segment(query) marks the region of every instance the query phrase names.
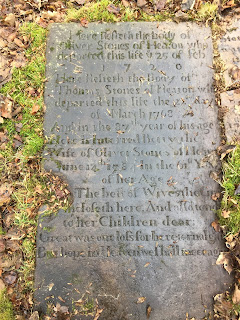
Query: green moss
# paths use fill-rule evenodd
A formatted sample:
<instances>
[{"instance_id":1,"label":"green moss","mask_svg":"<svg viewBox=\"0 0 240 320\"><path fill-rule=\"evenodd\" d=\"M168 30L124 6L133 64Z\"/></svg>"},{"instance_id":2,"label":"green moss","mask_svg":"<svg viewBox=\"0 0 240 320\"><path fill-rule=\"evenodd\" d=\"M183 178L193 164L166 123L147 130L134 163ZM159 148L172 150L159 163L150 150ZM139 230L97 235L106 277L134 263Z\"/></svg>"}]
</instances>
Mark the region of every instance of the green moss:
<instances>
[{"instance_id":1,"label":"green moss","mask_svg":"<svg viewBox=\"0 0 240 320\"><path fill-rule=\"evenodd\" d=\"M21 117L12 119L5 119L3 124L0 127L4 129L9 140L4 150L0 150L3 157L0 162L0 171L2 176L6 176L12 184L14 191L11 197L14 204L15 218L14 222L17 227L28 230L27 235L22 244L22 250L25 258L19 274L20 281L22 281L24 290L28 291L33 289L33 275L35 259L35 245L34 241L37 223L36 214L34 210L39 207L39 199L42 195L36 194L36 185L43 190L47 190L46 183L46 179L42 176L37 163L44 143L44 139L42 131L43 123L43 93L45 74L45 55L46 37L47 31L34 23L26 23L21 26L20 30L21 34L28 37L30 44L25 53L27 59L27 63L24 67L13 70L12 80L4 85L0 90L0 93L11 98L18 107L21 107ZM19 134L23 142L21 146L16 149L13 147L14 135ZM19 179L12 177L13 172L9 169L9 163L17 164L16 173ZM15 125L19 123L22 125L20 132L17 132ZM34 105L39 107L36 113L31 112ZM34 164L29 163L30 158Z\"/></svg>"},{"instance_id":2,"label":"green moss","mask_svg":"<svg viewBox=\"0 0 240 320\"><path fill-rule=\"evenodd\" d=\"M223 179L222 183L223 191L223 196L221 204L221 209L218 213L220 220L221 225L225 225L230 233L235 234L240 230L240 203L239 205L240 198L240 194L235 194L236 189L240 183L240 145L237 145L233 152L228 157L227 161L223 162ZM228 211L230 216L227 218L222 218L222 211Z\"/></svg>"},{"instance_id":3,"label":"green moss","mask_svg":"<svg viewBox=\"0 0 240 320\"><path fill-rule=\"evenodd\" d=\"M72 7L69 8L67 12L66 20L67 22L72 21L80 20L80 19L84 18L89 21L97 21L112 22L116 22L117 20L116 16L112 13L108 12L107 7L112 2L108 0L101 0L103 1L98 1L91 3L88 4L79 9L76 9Z\"/></svg>"},{"instance_id":4,"label":"green moss","mask_svg":"<svg viewBox=\"0 0 240 320\"><path fill-rule=\"evenodd\" d=\"M84 303L83 307L83 311L82 309L83 314L89 315L90 314L94 312L94 308L95 308L94 304L94 300L93 299L89 299Z\"/></svg>"},{"instance_id":5,"label":"green moss","mask_svg":"<svg viewBox=\"0 0 240 320\"><path fill-rule=\"evenodd\" d=\"M12 119L7 119L0 127L4 127L7 131L9 142L6 150L1 151L1 154L5 157L9 158L17 153L12 147L13 139L14 135L18 133L15 128L15 124L22 122L21 123L23 126L19 134L22 138L24 144L20 147L21 153L17 156L22 159L32 156L39 152L42 148L44 141L43 137L40 133L42 129L43 94L43 90L45 74L45 56L46 34L46 30L33 23L23 24L20 30L21 34L29 37L30 41L30 45L26 52L26 57L28 58L28 62L26 66L21 68L15 68L13 72L12 80L3 86L0 91L3 95L8 95L12 98L14 102L22 108L22 120ZM39 105L39 111L34 114L30 113L34 105ZM26 89L30 88L35 91L36 95L30 95Z\"/></svg>"},{"instance_id":6,"label":"green moss","mask_svg":"<svg viewBox=\"0 0 240 320\"><path fill-rule=\"evenodd\" d=\"M73 8L75 7L70 6L67 12L66 22L73 21L77 21L83 19L83 18L90 22L96 21L109 22L117 22L121 21L128 22L139 20L137 21L163 21L173 16L174 15L168 12L159 13L155 15L149 15L141 10L137 9L126 8L119 2L114 2L107 0L102 0L87 4L79 9ZM111 3L120 8L119 16L109 12L107 8Z\"/></svg>"},{"instance_id":7,"label":"green moss","mask_svg":"<svg viewBox=\"0 0 240 320\"><path fill-rule=\"evenodd\" d=\"M198 19L196 20L207 21L212 20L216 17L218 9L218 5L213 3L206 2L204 3L203 3L199 9L198 9L196 18Z\"/></svg>"},{"instance_id":8,"label":"green moss","mask_svg":"<svg viewBox=\"0 0 240 320\"><path fill-rule=\"evenodd\" d=\"M0 320L12 320L16 319L14 317L13 308L12 304L7 297L5 290L4 290L0 292Z\"/></svg>"}]
</instances>

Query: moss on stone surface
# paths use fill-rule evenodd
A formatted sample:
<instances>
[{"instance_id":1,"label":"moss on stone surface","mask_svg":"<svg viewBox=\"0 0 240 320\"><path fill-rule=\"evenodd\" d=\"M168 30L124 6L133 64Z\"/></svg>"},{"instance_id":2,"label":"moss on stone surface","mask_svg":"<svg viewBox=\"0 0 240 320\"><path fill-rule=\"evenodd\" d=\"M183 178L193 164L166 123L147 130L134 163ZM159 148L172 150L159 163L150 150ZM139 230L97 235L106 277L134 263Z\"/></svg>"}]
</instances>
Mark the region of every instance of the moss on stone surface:
<instances>
[{"instance_id":1,"label":"moss on stone surface","mask_svg":"<svg viewBox=\"0 0 240 320\"><path fill-rule=\"evenodd\" d=\"M15 319L14 315L13 308L12 304L7 297L5 290L1 290L3 291L0 291L0 320L13 320Z\"/></svg>"}]
</instances>

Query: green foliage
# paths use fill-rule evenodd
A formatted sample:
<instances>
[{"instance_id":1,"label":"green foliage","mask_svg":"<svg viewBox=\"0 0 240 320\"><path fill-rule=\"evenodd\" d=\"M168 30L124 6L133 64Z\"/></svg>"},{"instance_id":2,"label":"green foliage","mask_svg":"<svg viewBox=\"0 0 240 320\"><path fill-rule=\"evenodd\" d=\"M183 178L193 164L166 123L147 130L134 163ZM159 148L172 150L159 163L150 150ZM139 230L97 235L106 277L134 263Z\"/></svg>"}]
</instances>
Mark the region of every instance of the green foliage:
<instances>
[{"instance_id":1,"label":"green foliage","mask_svg":"<svg viewBox=\"0 0 240 320\"><path fill-rule=\"evenodd\" d=\"M13 308L12 304L7 297L5 290L4 290L0 292L0 320L12 320L16 319L14 317Z\"/></svg>"},{"instance_id":2,"label":"green foliage","mask_svg":"<svg viewBox=\"0 0 240 320\"><path fill-rule=\"evenodd\" d=\"M198 20L205 21L213 20L216 17L218 9L218 5L213 3L206 2L201 5L202 6L198 9L197 16Z\"/></svg>"},{"instance_id":3,"label":"green foliage","mask_svg":"<svg viewBox=\"0 0 240 320\"><path fill-rule=\"evenodd\" d=\"M223 164L223 172L224 176L223 177L222 186L224 190L223 195L221 206L221 210L219 210L219 215L221 225L226 225L229 232L233 234L237 233L240 229L240 207L239 203L240 199L240 194L235 194L236 189L240 183L240 145L238 145L229 156L227 160ZM230 215L229 218L223 218L221 214L223 210L228 211Z\"/></svg>"},{"instance_id":4,"label":"green foliage","mask_svg":"<svg viewBox=\"0 0 240 320\"><path fill-rule=\"evenodd\" d=\"M47 31L34 23L26 23L21 26L20 31L22 35L27 35L31 43L25 52L27 60L27 64L23 67L14 69L11 81L7 83L0 89L0 93L11 98L17 106L21 107L21 118L5 119L4 122L0 127L4 129L7 135L9 141L5 149L0 151L3 157L0 164L0 174L7 177L15 190L11 197L14 203L15 219L14 224L21 229L27 229L28 233L22 244L22 250L25 257L19 276L22 281L24 290L32 290L33 286L33 273L35 261L35 236L37 221L34 211L39 205L38 193L36 196L36 186L43 191L48 189L46 187L46 182L39 172L39 167L36 160L36 156L41 152L44 142L42 130L43 124L43 93L45 74L45 55L46 37ZM19 134L24 144L17 149L13 148L13 139L16 134ZM8 165L13 163L17 164L16 174L18 179L11 178L13 173ZM15 125L19 123L22 125L20 132L17 132ZM31 168L29 162L30 159L35 161ZM33 106L38 106L36 112L32 112ZM12 319L11 317L1 318L0 314L0 319Z\"/></svg>"},{"instance_id":5,"label":"green foliage","mask_svg":"<svg viewBox=\"0 0 240 320\"><path fill-rule=\"evenodd\" d=\"M92 314L90 313L94 312L94 300L92 299L87 300L85 303L84 303L82 312L85 314Z\"/></svg>"},{"instance_id":6,"label":"green foliage","mask_svg":"<svg viewBox=\"0 0 240 320\"><path fill-rule=\"evenodd\" d=\"M97 1L84 6L78 10L72 7L69 8L67 13L66 20L67 22L72 21L79 20L83 18L84 18L89 21L97 21L112 22L116 22L117 20L116 16L112 13L108 12L107 7L112 2L108 0L100 0L102 1Z\"/></svg>"},{"instance_id":7,"label":"green foliage","mask_svg":"<svg viewBox=\"0 0 240 320\"><path fill-rule=\"evenodd\" d=\"M42 117L41 117L43 109L43 91L45 72L45 56L46 34L46 30L33 23L23 24L20 31L23 35L27 35L30 39L31 43L29 47L26 51L28 62L26 66L22 68L15 68L13 72L12 80L4 85L0 90L3 95L9 95L22 109L22 118L20 121L9 119L7 119L1 127L4 127L7 131L9 142L6 150L2 151L1 152L3 156L9 158L17 152L12 148L13 138L16 133L15 124L21 122L23 126L20 132L20 135L23 140L23 145L21 148L21 153L17 156L24 160L28 157L32 156L41 151L44 141L43 137L40 133L42 129ZM35 114L31 114L31 111L34 105L39 105L39 111ZM26 88L32 88L32 90L36 92L36 95L30 95Z\"/></svg>"},{"instance_id":8,"label":"green foliage","mask_svg":"<svg viewBox=\"0 0 240 320\"><path fill-rule=\"evenodd\" d=\"M138 20L139 21L163 21L172 16L172 14L168 12L159 13L154 15L150 15L146 13L139 9L137 10L129 8L125 8L120 2L114 2L107 0L98 1L87 4L79 9L77 9L70 5L69 9L68 9L66 18L66 22L73 21L77 21L83 19L85 19L90 22L96 21L109 22L121 22L119 21L129 22ZM120 12L119 16L109 12L107 8L109 4L114 4L120 8Z\"/></svg>"}]
</instances>

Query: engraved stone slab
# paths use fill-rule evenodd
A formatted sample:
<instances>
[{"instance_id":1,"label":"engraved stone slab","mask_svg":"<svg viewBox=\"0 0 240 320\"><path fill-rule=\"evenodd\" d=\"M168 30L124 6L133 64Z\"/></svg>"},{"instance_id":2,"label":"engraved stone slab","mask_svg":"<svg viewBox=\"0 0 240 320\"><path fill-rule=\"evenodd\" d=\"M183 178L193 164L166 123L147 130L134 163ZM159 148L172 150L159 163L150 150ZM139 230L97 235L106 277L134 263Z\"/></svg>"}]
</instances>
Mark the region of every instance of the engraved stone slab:
<instances>
[{"instance_id":1,"label":"engraved stone slab","mask_svg":"<svg viewBox=\"0 0 240 320\"><path fill-rule=\"evenodd\" d=\"M218 45L221 59L225 62L225 67L224 76L226 84L227 87L233 85L236 81L240 81L240 20L235 20L232 24L228 29L228 30L225 35L221 38Z\"/></svg>"},{"instance_id":2,"label":"engraved stone slab","mask_svg":"<svg viewBox=\"0 0 240 320\"><path fill-rule=\"evenodd\" d=\"M220 39L219 48L220 55L222 59L225 63L225 69L224 74L226 86L236 90L227 91L221 94L221 103L224 108L226 108L226 112L223 117L225 129L226 138L229 143L235 142L240 140L240 89L236 89L240 87L240 20L235 20L232 24L228 29L227 33Z\"/></svg>"},{"instance_id":3,"label":"engraved stone slab","mask_svg":"<svg viewBox=\"0 0 240 320\"><path fill-rule=\"evenodd\" d=\"M240 89L236 90L233 90L221 93L221 102L222 106L226 108L226 113L224 113L224 118L223 116L224 122L225 132L227 140L230 143L240 142Z\"/></svg>"},{"instance_id":4,"label":"engraved stone slab","mask_svg":"<svg viewBox=\"0 0 240 320\"><path fill-rule=\"evenodd\" d=\"M209 177L217 169L202 159L213 152L220 142L213 86L212 49L210 29L191 24L157 23L124 23L120 24L90 24L88 28L83 28L77 24L54 24L50 31L47 50L47 79L45 93L46 112L44 128L49 140L44 152L45 167L62 176L67 180L74 196L74 202L68 212L60 211L57 216L40 219L37 240L36 297L38 310L45 310L47 303L51 302L74 307L75 319L94 319L93 301L102 310L99 319L109 320L130 319L177 320L186 318L186 314L197 319L204 317L206 309L211 310L214 295L223 291L230 281L221 267L216 265L216 258L223 249L221 238L211 227L217 205L210 197L218 190L218 184ZM91 316L85 314L92 311Z\"/></svg>"}]
</instances>

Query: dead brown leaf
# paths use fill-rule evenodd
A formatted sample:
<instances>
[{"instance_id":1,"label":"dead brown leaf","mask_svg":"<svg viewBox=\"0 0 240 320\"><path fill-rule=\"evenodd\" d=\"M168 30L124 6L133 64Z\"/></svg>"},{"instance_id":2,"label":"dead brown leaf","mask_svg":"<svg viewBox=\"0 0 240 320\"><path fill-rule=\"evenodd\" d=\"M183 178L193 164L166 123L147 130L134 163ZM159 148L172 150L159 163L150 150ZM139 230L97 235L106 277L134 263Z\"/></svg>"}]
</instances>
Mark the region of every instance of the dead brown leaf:
<instances>
[{"instance_id":1,"label":"dead brown leaf","mask_svg":"<svg viewBox=\"0 0 240 320\"><path fill-rule=\"evenodd\" d=\"M20 137L17 133L16 135L15 133L14 138L15 139L21 142L22 142L22 140L21 135Z\"/></svg>"},{"instance_id":2,"label":"dead brown leaf","mask_svg":"<svg viewBox=\"0 0 240 320\"><path fill-rule=\"evenodd\" d=\"M0 55L0 86L2 85L11 79L11 71L9 59L8 59L2 55Z\"/></svg>"},{"instance_id":3,"label":"dead brown leaf","mask_svg":"<svg viewBox=\"0 0 240 320\"><path fill-rule=\"evenodd\" d=\"M60 12L56 11L43 11L41 16L43 16L41 17L45 20L51 20L55 22L60 22L62 19L62 14Z\"/></svg>"},{"instance_id":4,"label":"dead brown leaf","mask_svg":"<svg viewBox=\"0 0 240 320\"><path fill-rule=\"evenodd\" d=\"M5 42L1 37L0 39L0 48L3 48L7 46L6 40Z\"/></svg>"},{"instance_id":5,"label":"dead brown leaf","mask_svg":"<svg viewBox=\"0 0 240 320\"><path fill-rule=\"evenodd\" d=\"M145 6L147 3L147 1L145 0L137 0L137 6L141 8Z\"/></svg>"},{"instance_id":6,"label":"dead brown leaf","mask_svg":"<svg viewBox=\"0 0 240 320\"><path fill-rule=\"evenodd\" d=\"M231 257L230 253L226 252L221 252L216 262L217 265L223 264L223 266L229 274L231 273L233 269L231 265Z\"/></svg>"},{"instance_id":7,"label":"dead brown leaf","mask_svg":"<svg viewBox=\"0 0 240 320\"><path fill-rule=\"evenodd\" d=\"M15 23L16 19L14 14L12 13L8 14L7 16L4 20L5 24L11 27L14 27L15 25Z\"/></svg>"},{"instance_id":8,"label":"dead brown leaf","mask_svg":"<svg viewBox=\"0 0 240 320\"><path fill-rule=\"evenodd\" d=\"M118 14L120 12L120 8L113 5L114 4L110 4L107 6L107 10L111 13Z\"/></svg>"},{"instance_id":9,"label":"dead brown leaf","mask_svg":"<svg viewBox=\"0 0 240 320\"><path fill-rule=\"evenodd\" d=\"M236 147L236 145L226 145L219 147L218 150L221 155L221 158L219 159L223 160L227 154L228 154L233 151Z\"/></svg>"},{"instance_id":10,"label":"dead brown leaf","mask_svg":"<svg viewBox=\"0 0 240 320\"><path fill-rule=\"evenodd\" d=\"M29 320L39 320L39 316L38 311L36 311L30 316Z\"/></svg>"},{"instance_id":11,"label":"dead brown leaf","mask_svg":"<svg viewBox=\"0 0 240 320\"><path fill-rule=\"evenodd\" d=\"M211 225L214 229L216 232L220 232L221 230L220 226L217 220L216 220L212 222Z\"/></svg>"},{"instance_id":12,"label":"dead brown leaf","mask_svg":"<svg viewBox=\"0 0 240 320\"><path fill-rule=\"evenodd\" d=\"M232 79L235 80L235 81L240 79L240 70L237 66L233 66L235 67L231 68L229 72Z\"/></svg>"},{"instance_id":13,"label":"dead brown leaf","mask_svg":"<svg viewBox=\"0 0 240 320\"><path fill-rule=\"evenodd\" d=\"M13 101L1 95L0 96L0 115L2 118L6 118L11 119L12 117L12 111L13 105Z\"/></svg>"},{"instance_id":14,"label":"dead brown leaf","mask_svg":"<svg viewBox=\"0 0 240 320\"><path fill-rule=\"evenodd\" d=\"M226 246L229 250L233 250L237 243L237 240L234 239L230 240L229 237L226 237L227 242L226 240L225 244ZM237 256L236 258L238 259Z\"/></svg>"},{"instance_id":15,"label":"dead brown leaf","mask_svg":"<svg viewBox=\"0 0 240 320\"><path fill-rule=\"evenodd\" d=\"M7 38L7 41L10 42L14 41L15 37L16 39L17 33L18 32L13 32L12 34L11 32Z\"/></svg>"},{"instance_id":16,"label":"dead brown leaf","mask_svg":"<svg viewBox=\"0 0 240 320\"><path fill-rule=\"evenodd\" d=\"M124 7L130 7L130 5L129 1L125 0L122 0L122 3Z\"/></svg>"},{"instance_id":17,"label":"dead brown leaf","mask_svg":"<svg viewBox=\"0 0 240 320\"><path fill-rule=\"evenodd\" d=\"M146 297L139 297L137 301L138 305L139 304L143 303L146 299Z\"/></svg>"},{"instance_id":18,"label":"dead brown leaf","mask_svg":"<svg viewBox=\"0 0 240 320\"><path fill-rule=\"evenodd\" d=\"M231 313L232 308L232 304L229 300L228 302L228 298L225 294L221 293L223 294L217 294L214 298L214 309L215 313L219 313L218 314L223 317L221 318L217 317L220 319L225 319L225 320L229 319L229 320L231 319L225 316Z\"/></svg>"},{"instance_id":19,"label":"dead brown leaf","mask_svg":"<svg viewBox=\"0 0 240 320\"><path fill-rule=\"evenodd\" d=\"M224 11L226 9L232 8L238 5L236 4L235 4L234 0L231 0L229 1L222 6L220 8L221 11Z\"/></svg>"},{"instance_id":20,"label":"dead brown leaf","mask_svg":"<svg viewBox=\"0 0 240 320\"><path fill-rule=\"evenodd\" d=\"M14 149L16 149L23 145L24 144L20 141L16 139L13 139L13 144L12 144Z\"/></svg>"},{"instance_id":21,"label":"dead brown leaf","mask_svg":"<svg viewBox=\"0 0 240 320\"><path fill-rule=\"evenodd\" d=\"M0 279L0 291L4 290L5 289L5 285L2 279Z\"/></svg>"},{"instance_id":22,"label":"dead brown leaf","mask_svg":"<svg viewBox=\"0 0 240 320\"><path fill-rule=\"evenodd\" d=\"M12 271L5 273L3 277L4 282L9 285L10 285L14 284L17 280L17 273L13 271Z\"/></svg>"},{"instance_id":23,"label":"dead brown leaf","mask_svg":"<svg viewBox=\"0 0 240 320\"><path fill-rule=\"evenodd\" d=\"M37 113L39 111L40 107L39 105L35 104L34 104L30 113L33 115Z\"/></svg>"},{"instance_id":24,"label":"dead brown leaf","mask_svg":"<svg viewBox=\"0 0 240 320\"><path fill-rule=\"evenodd\" d=\"M70 0L70 2L74 2L78 4L79 5L84 5L86 1L87 0Z\"/></svg>"},{"instance_id":25,"label":"dead brown leaf","mask_svg":"<svg viewBox=\"0 0 240 320\"><path fill-rule=\"evenodd\" d=\"M4 184L0 186L0 206L7 204L11 201L11 196L13 189L10 184L5 183Z\"/></svg>"},{"instance_id":26,"label":"dead brown leaf","mask_svg":"<svg viewBox=\"0 0 240 320\"><path fill-rule=\"evenodd\" d=\"M59 312L63 314L69 314L68 307L66 306L61 306Z\"/></svg>"},{"instance_id":27,"label":"dead brown leaf","mask_svg":"<svg viewBox=\"0 0 240 320\"><path fill-rule=\"evenodd\" d=\"M23 126L23 124L21 123L15 123L15 128L17 132L20 132ZM20 110L21 112L21 109Z\"/></svg>"},{"instance_id":28,"label":"dead brown leaf","mask_svg":"<svg viewBox=\"0 0 240 320\"><path fill-rule=\"evenodd\" d=\"M35 191L40 194L44 194L43 193L41 185L38 185L35 187Z\"/></svg>"},{"instance_id":29,"label":"dead brown leaf","mask_svg":"<svg viewBox=\"0 0 240 320\"><path fill-rule=\"evenodd\" d=\"M21 40L17 38L16 39L15 37L14 42L17 46L21 48L25 48L25 46Z\"/></svg>"},{"instance_id":30,"label":"dead brown leaf","mask_svg":"<svg viewBox=\"0 0 240 320\"><path fill-rule=\"evenodd\" d=\"M11 251L14 252L20 249L20 245L18 241L16 240L6 240L6 249Z\"/></svg>"},{"instance_id":31,"label":"dead brown leaf","mask_svg":"<svg viewBox=\"0 0 240 320\"><path fill-rule=\"evenodd\" d=\"M41 27L46 28L48 26L48 22L43 19L42 17L38 16L35 18L35 22L41 26Z\"/></svg>"},{"instance_id":32,"label":"dead brown leaf","mask_svg":"<svg viewBox=\"0 0 240 320\"><path fill-rule=\"evenodd\" d=\"M230 211L226 210L223 210L221 213L221 215L224 217L222 218L226 218L225 219L230 217Z\"/></svg>"},{"instance_id":33,"label":"dead brown leaf","mask_svg":"<svg viewBox=\"0 0 240 320\"><path fill-rule=\"evenodd\" d=\"M81 26L85 27L86 29L88 26L89 21L84 18L83 17L80 21Z\"/></svg>"},{"instance_id":34,"label":"dead brown leaf","mask_svg":"<svg viewBox=\"0 0 240 320\"><path fill-rule=\"evenodd\" d=\"M65 303L65 300L60 296L58 296L58 299L63 302Z\"/></svg>"},{"instance_id":35,"label":"dead brown leaf","mask_svg":"<svg viewBox=\"0 0 240 320\"><path fill-rule=\"evenodd\" d=\"M54 283L50 283L48 286L49 291L51 291L54 285Z\"/></svg>"},{"instance_id":36,"label":"dead brown leaf","mask_svg":"<svg viewBox=\"0 0 240 320\"><path fill-rule=\"evenodd\" d=\"M13 67L17 68L24 67L26 65L27 61L27 60L24 55L23 53L18 53L17 56L16 55L11 63L11 67L13 68Z\"/></svg>"},{"instance_id":37,"label":"dead brown leaf","mask_svg":"<svg viewBox=\"0 0 240 320\"><path fill-rule=\"evenodd\" d=\"M56 193L57 197L61 199L62 198L64 198L65 194L62 190L56 190Z\"/></svg>"},{"instance_id":38,"label":"dead brown leaf","mask_svg":"<svg viewBox=\"0 0 240 320\"><path fill-rule=\"evenodd\" d=\"M12 254L13 255L8 255L2 260L1 265L2 268L6 268L6 269L10 268L14 266L21 261L22 256L20 255L22 254L17 251Z\"/></svg>"},{"instance_id":39,"label":"dead brown leaf","mask_svg":"<svg viewBox=\"0 0 240 320\"><path fill-rule=\"evenodd\" d=\"M176 12L174 17L173 20L178 23L181 22L188 21L189 17L188 14L180 10Z\"/></svg>"},{"instance_id":40,"label":"dead brown leaf","mask_svg":"<svg viewBox=\"0 0 240 320\"><path fill-rule=\"evenodd\" d=\"M155 7L156 11L162 11L160 10L164 9L166 2L166 0L159 0L157 1L156 2Z\"/></svg>"},{"instance_id":41,"label":"dead brown leaf","mask_svg":"<svg viewBox=\"0 0 240 320\"><path fill-rule=\"evenodd\" d=\"M211 196L212 200L216 201L220 198L221 194L220 193L216 193Z\"/></svg>"},{"instance_id":42,"label":"dead brown leaf","mask_svg":"<svg viewBox=\"0 0 240 320\"><path fill-rule=\"evenodd\" d=\"M34 96L36 91L35 90L35 89L31 87L27 87L29 88L26 88L26 90L29 94L30 96Z\"/></svg>"},{"instance_id":43,"label":"dead brown leaf","mask_svg":"<svg viewBox=\"0 0 240 320\"><path fill-rule=\"evenodd\" d=\"M229 243L230 242L234 240L234 237L231 233L230 235L226 237L226 239Z\"/></svg>"},{"instance_id":44,"label":"dead brown leaf","mask_svg":"<svg viewBox=\"0 0 240 320\"><path fill-rule=\"evenodd\" d=\"M238 284L235 284L235 288L232 298L233 303L235 304L239 304L240 302L240 290L237 285Z\"/></svg>"},{"instance_id":45,"label":"dead brown leaf","mask_svg":"<svg viewBox=\"0 0 240 320\"><path fill-rule=\"evenodd\" d=\"M52 308L55 309L53 310L60 313L61 314L69 314L68 307L66 306L62 306L58 303L57 302L56 307Z\"/></svg>"},{"instance_id":46,"label":"dead brown leaf","mask_svg":"<svg viewBox=\"0 0 240 320\"><path fill-rule=\"evenodd\" d=\"M0 244L0 253L4 252L6 247L5 248L5 243L4 238L3 240L1 235Z\"/></svg>"},{"instance_id":47,"label":"dead brown leaf","mask_svg":"<svg viewBox=\"0 0 240 320\"><path fill-rule=\"evenodd\" d=\"M97 308L96 313L94 317L94 320L98 320L100 316L104 309L101 309Z\"/></svg>"},{"instance_id":48,"label":"dead brown leaf","mask_svg":"<svg viewBox=\"0 0 240 320\"><path fill-rule=\"evenodd\" d=\"M146 314L148 319L149 319L152 311L152 309L150 305L147 305Z\"/></svg>"}]
</instances>

